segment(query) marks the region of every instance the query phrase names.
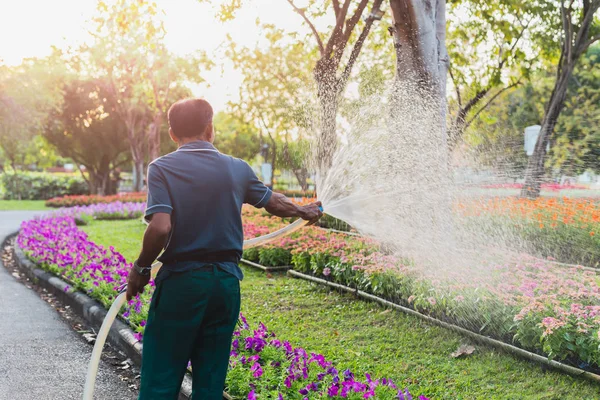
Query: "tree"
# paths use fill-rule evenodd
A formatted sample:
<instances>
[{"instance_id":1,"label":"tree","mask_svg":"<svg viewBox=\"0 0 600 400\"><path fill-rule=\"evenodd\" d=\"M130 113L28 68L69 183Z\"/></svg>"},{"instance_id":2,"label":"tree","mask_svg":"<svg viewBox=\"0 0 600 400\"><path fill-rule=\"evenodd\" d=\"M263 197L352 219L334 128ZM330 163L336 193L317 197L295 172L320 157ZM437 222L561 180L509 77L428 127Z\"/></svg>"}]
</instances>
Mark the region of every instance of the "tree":
<instances>
[{"instance_id":1,"label":"tree","mask_svg":"<svg viewBox=\"0 0 600 400\"><path fill-rule=\"evenodd\" d=\"M57 106L61 93L55 84L63 74L61 64L56 61L60 55L56 50L51 56L43 59L27 59L19 66L11 67L0 65L0 147L3 151L4 157L14 170L28 161L32 161L31 156L32 142L40 130L48 112Z\"/></svg>"},{"instance_id":2,"label":"tree","mask_svg":"<svg viewBox=\"0 0 600 400\"><path fill-rule=\"evenodd\" d=\"M306 162L310 155L310 142L305 139L301 139L292 141L286 136L280 155L281 159L279 163L293 172L302 190L304 191L308 190L308 179L310 175Z\"/></svg>"},{"instance_id":3,"label":"tree","mask_svg":"<svg viewBox=\"0 0 600 400\"><path fill-rule=\"evenodd\" d=\"M260 153L260 140L258 130L252 123L245 122L230 113L220 112L214 116L214 125L216 134L215 139L215 145L221 152L249 161L253 160Z\"/></svg>"},{"instance_id":4,"label":"tree","mask_svg":"<svg viewBox=\"0 0 600 400\"><path fill-rule=\"evenodd\" d=\"M581 174L588 170L600 173L600 132L597 127L600 120L600 45L595 45L589 49L573 72L573 76L570 81L565 101L565 107L558 120L548 161L552 167L560 169L562 174L573 176Z\"/></svg>"},{"instance_id":5,"label":"tree","mask_svg":"<svg viewBox=\"0 0 600 400\"><path fill-rule=\"evenodd\" d=\"M592 44L600 39L600 23L595 16L600 6L600 0L584 0L580 3L572 0L567 3L561 0L560 13L562 24L562 31L561 38L562 42L555 83L549 100L546 106L539 136L532 156L530 157L526 171L525 182L521 195L534 198L539 196L543 176L545 171L546 149L565 103L569 83L576 65L580 58Z\"/></svg>"},{"instance_id":6,"label":"tree","mask_svg":"<svg viewBox=\"0 0 600 400\"><path fill-rule=\"evenodd\" d=\"M455 0L450 2L449 12L448 43L452 61L449 70L454 92L452 115L449 128L451 149L460 142L464 132L481 114L488 107L504 93L520 85L530 77L532 71L540 65L539 60L542 52L532 49L532 41L551 43L553 39L545 21L546 15L554 6L545 1L518 2L507 0L487 2L468 0Z\"/></svg>"},{"instance_id":7,"label":"tree","mask_svg":"<svg viewBox=\"0 0 600 400\"><path fill-rule=\"evenodd\" d=\"M313 92L310 86L312 66L316 57L316 48L297 40L293 34L287 34L271 25L264 25L266 46L252 49L238 47L232 42L227 53L233 62L235 67L241 71L244 79L240 89L240 101L230 105L232 109L231 114L244 123L257 127L260 138L259 143L268 145L267 158L275 171L277 165L284 159L281 152L285 148L284 144L302 138L308 130L313 130L312 121L313 110L312 105ZM303 168L295 168L297 172Z\"/></svg>"},{"instance_id":8,"label":"tree","mask_svg":"<svg viewBox=\"0 0 600 400\"><path fill-rule=\"evenodd\" d=\"M210 63L203 54L187 57L178 57L168 52L164 44L165 28L156 3L146 0L133 1L119 0L109 5L101 0L98 4L98 15L94 20L96 27L94 34L95 40L92 46L82 49L93 77L108 77L106 81L108 94L115 99L117 106L116 110L127 128L127 136L134 165L135 190L140 190L143 179L144 163L147 154L150 160L160 156L161 143L161 132L172 91L185 82L201 82L200 66L210 67Z\"/></svg>"},{"instance_id":9,"label":"tree","mask_svg":"<svg viewBox=\"0 0 600 400\"><path fill-rule=\"evenodd\" d=\"M64 94L62 108L52 111L48 117L44 133L45 138L56 147L60 154L73 160L76 164L85 166L88 176L83 175L89 186L91 193L103 195L108 193L110 186L110 173L118 167L131 160L126 156L128 147L126 132L126 127L122 124L117 111L118 105L106 91L107 83L96 79L74 80L65 84L63 88Z\"/></svg>"},{"instance_id":10,"label":"tree","mask_svg":"<svg viewBox=\"0 0 600 400\"><path fill-rule=\"evenodd\" d=\"M324 8L315 9L314 5L319 3L312 0L306 8L300 8L296 6L293 0L287 0L294 9L304 20L309 27L318 46L319 56L314 68L313 74L317 87L317 96L319 101L320 117L320 132L317 143L317 160L319 169L326 170L330 165L337 146L336 122L340 101L345 91L354 66L372 27L375 21L381 19L382 13L381 7L384 0L360 0L352 12L350 8L351 0L344 0L342 4L337 0L333 0L330 6L327 2ZM332 14L335 19L335 23L329 33L324 35L318 32L312 20L319 15L323 15L328 13ZM349 54L345 54L352 38L356 38ZM365 11L369 13L363 17ZM356 32L360 31L357 37Z\"/></svg>"},{"instance_id":11,"label":"tree","mask_svg":"<svg viewBox=\"0 0 600 400\"><path fill-rule=\"evenodd\" d=\"M475 165L486 167L497 172L499 176L508 177L514 179L522 178L527 162L527 156L523 147L523 133L525 127L538 124L544 111L539 109L539 99L544 97L545 85L540 72L532 76L532 81L527 82L512 91L504 91L496 100L480 113L477 119L473 121L471 128L464 133L463 141L467 145L462 148L470 161L475 161Z\"/></svg>"}]
</instances>

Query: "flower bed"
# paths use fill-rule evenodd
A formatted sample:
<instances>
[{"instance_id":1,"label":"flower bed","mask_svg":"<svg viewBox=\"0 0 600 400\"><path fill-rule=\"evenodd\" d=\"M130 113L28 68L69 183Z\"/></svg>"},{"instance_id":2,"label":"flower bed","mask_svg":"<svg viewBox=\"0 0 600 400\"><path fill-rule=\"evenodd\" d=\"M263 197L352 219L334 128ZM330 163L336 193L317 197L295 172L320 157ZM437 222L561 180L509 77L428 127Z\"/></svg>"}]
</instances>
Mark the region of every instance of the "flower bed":
<instances>
[{"instance_id":1,"label":"flower bed","mask_svg":"<svg viewBox=\"0 0 600 400\"><path fill-rule=\"evenodd\" d=\"M375 243L365 238L330 232L310 227L261 248L245 251L244 258L270 266L291 264L295 270L365 291L432 316L510 343L514 342L524 348L586 368L597 369L600 364L600 288L595 273L581 269L560 267L523 255L509 263L482 265L475 269L458 269L454 277L446 271L446 280L440 281L432 274L428 277L416 273L407 260L401 260L381 252ZM266 218L256 211L254 219L249 210L245 216L245 222Z\"/></svg>"},{"instance_id":2,"label":"flower bed","mask_svg":"<svg viewBox=\"0 0 600 400\"><path fill-rule=\"evenodd\" d=\"M125 203L118 201L119 202L94 204L87 206L78 206L60 209L52 213L55 216L69 216L75 219L78 224L86 224L89 219L108 220L116 220L142 218L146 205L145 203L129 202Z\"/></svg>"},{"instance_id":3,"label":"flower bed","mask_svg":"<svg viewBox=\"0 0 600 400\"><path fill-rule=\"evenodd\" d=\"M299 398L298 394L312 399L331 398L364 399L414 399L407 389L398 388L391 379L374 379L367 373L364 380L358 378L350 370L340 371L321 354L309 353L301 347L294 347L287 341L281 341L260 322L256 328L251 329L244 316L240 314L241 328L234 332L228 379L228 392L235 396L246 395L249 400L272 398L276 399ZM427 397L420 395L418 400L427 400Z\"/></svg>"},{"instance_id":4,"label":"flower bed","mask_svg":"<svg viewBox=\"0 0 600 400\"><path fill-rule=\"evenodd\" d=\"M124 193L116 195L106 196L91 195L55 197L46 201L46 206L54 208L84 206L95 204L103 204L115 202L146 202L147 194L143 192L134 192L132 193Z\"/></svg>"},{"instance_id":5,"label":"flower bed","mask_svg":"<svg viewBox=\"0 0 600 400\"><path fill-rule=\"evenodd\" d=\"M569 184L547 183L541 183L541 189L556 192L563 190L585 190L589 189L587 186L578 184ZM522 189L524 184L518 183L505 183L503 184L494 184L480 185L477 186L486 189Z\"/></svg>"},{"instance_id":6,"label":"flower bed","mask_svg":"<svg viewBox=\"0 0 600 400\"><path fill-rule=\"evenodd\" d=\"M534 200L515 198L494 198L490 199L482 199L456 205L456 211L468 224L492 238L497 235L508 240L512 248L520 248L530 253L553 258L566 263L594 266L600 265L600 206L597 200L587 199L573 199L539 198Z\"/></svg>"},{"instance_id":7,"label":"flower bed","mask_svg":"<svg viewBox=\"0 0 600 400\"><path fill-rule=\"evenodd\" d=\"M382 398L412 399L409 391L399 389L390 379L373 379L367 374L364 380L358 379L349 369L341 373L321 355L308 352L301 348L295 348L288 342L281 342L263 324L259 324L257 329L251 330L245 318L241 316L242 324L241 329L235 332L235 338L232 344L232 355L228 385L232 394L250 399L285 398L345 398L349 399ZM130 264L112 247L107 249L94 243L77 227L73 218L68 216L30 220L23 223L17 240L24 253L44 269L62 277L73 285L69 290L77 289L85 292L108 308L117 295L119 288L125 283ZM151 280L149 290L133 299L122 311L121 315L137 332L137 338L141 340L147 316L149 302L155 284ZM425 396L419 396L420 400L426 400Z\"/></svg>"}]
</instances>

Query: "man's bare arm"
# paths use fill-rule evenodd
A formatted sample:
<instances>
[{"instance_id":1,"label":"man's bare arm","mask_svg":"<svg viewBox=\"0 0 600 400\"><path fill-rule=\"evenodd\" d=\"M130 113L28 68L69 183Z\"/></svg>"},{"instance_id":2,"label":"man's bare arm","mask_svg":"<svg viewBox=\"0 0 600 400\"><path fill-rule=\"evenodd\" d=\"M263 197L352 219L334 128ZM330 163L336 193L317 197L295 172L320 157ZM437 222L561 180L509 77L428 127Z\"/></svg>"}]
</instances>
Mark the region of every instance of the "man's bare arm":
<instances>
[{"instance_id":1,"label":"man's bare arm","mask_svg":"<svg viewBox=\"0 0 600 400\"><path fill-rule=\"evenodd\" d=\"M321 202L316 202L303 206L299 206L293 202L284 195L279 193L273 193L269 201L265 207L265 210L271 214L280 217L298 217L315 223L323 214L321 208Z\"/></svg>"},{"instance_id":2,"label":"man's bare arm","mask_svg":"<svg viewBox=\"0 0 600 400\"><path fill-rule=\"evenodd\" d=\"M142 250L138 259L138 264L141 266L148 266L152 264L160 254L164 247L168 239L171 229L171 218L170 214L164 213L157 213L152 215L150 222L145 232L142 246Z\"/></svg>"},{"instance_id":3,"label":"man's bare arm","mask_svg":"<svg viewBox=\"0 0 600 400\"><path fill-rule=\"evenodd\" d=\"M144 235L143 241L142 250L137 262L140 266L145 267L150 266L157 258L163 249L168 239L171 229L171 216L166 213L155 213L152 217ZM150 275L140 275L132 268L129 273L128 279L127 296L127 301L134 297L139 293L143 293L144 287L149 283Z\"/></svg>"}]
</instances>

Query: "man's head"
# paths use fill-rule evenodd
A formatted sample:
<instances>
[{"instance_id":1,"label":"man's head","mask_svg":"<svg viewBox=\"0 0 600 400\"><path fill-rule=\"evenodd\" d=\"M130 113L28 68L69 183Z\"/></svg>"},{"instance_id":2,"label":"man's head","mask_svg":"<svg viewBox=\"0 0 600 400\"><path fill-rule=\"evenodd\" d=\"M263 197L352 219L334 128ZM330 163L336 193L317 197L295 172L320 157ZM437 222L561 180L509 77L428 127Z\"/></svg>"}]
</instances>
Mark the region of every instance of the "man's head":
<instances>
[{"instance_id":1,"label":"man's head","mask_svg":"<svg viewBox=\"0 0 600 400\"><path fill-rule=\"evenodd\" d=\"M183 144L195 140L200 140L207 141L211 143L214 141L213 116L213 110L210 104L206 100L200 99L185 99L177 102L172 105L168 112L168 119L170 128L169 132L173 140L179 144Z\"/></svg>"}]
</instances>

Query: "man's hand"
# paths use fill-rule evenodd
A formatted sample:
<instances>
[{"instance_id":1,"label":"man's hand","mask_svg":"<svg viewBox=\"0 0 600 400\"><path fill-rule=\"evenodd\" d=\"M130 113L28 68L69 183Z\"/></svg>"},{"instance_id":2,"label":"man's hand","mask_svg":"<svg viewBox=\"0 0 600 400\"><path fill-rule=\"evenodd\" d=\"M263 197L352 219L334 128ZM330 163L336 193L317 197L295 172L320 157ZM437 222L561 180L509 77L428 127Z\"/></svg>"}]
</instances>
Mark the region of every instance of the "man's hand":
<instances>
[{"instance_id":1,"label":"man's hand","mask_svg":"<svg viewBox=\"0 0 600 400\"><path fill-rule=\"evenodd\" d=\"M144 288L148 283L150 279L150 275L142 275L140 274L132 268L129 273L127 281L127 290L126 295L127 301L131 300L134 297L139 293L144 293Z\"/></svg>"},{"instance_id":2,"label":"man's hand","mask_svg":"<svg viewBox=\"0 0 600 400\"><path fill-rule=\"evenodd\" d=\"M322 203L319 201L300 207L300 216L302 219L310 221L309 226L315 223L322 217L323 213L321 210L322 208Z\"/></svg>"}]
</instances>

